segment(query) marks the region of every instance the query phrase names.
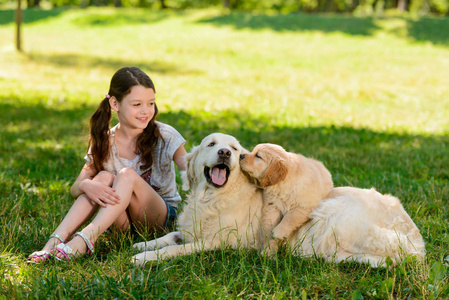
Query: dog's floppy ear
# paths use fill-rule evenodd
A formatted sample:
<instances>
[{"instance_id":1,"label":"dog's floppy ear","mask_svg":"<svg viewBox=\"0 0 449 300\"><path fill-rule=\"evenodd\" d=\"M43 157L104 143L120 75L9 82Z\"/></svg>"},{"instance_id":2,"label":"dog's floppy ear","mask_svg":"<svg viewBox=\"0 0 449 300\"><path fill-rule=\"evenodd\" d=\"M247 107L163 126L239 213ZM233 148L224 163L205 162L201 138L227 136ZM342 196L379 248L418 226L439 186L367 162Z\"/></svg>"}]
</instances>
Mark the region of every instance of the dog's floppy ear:
<instances>
[{"instance_id":1,"label":"dog's floppy ear","mask_svg":"<svg viewBox=\"0 0 449 300\"><path fill-rule=\"evenodd\" d=\"M186 170L185 174L182 174L183 185L182 186L183 190L187 190L192 187L196 186L195 165L195 160L198 155L199 151L199 146L196 146L192 148L190 152L185 155L186 166Z\"/></svg>"},{"instance_id":2,"label":"dog's floppy ear","mask_svg":"<svg viewBox=\"0 0 449 300\"><path fill-rule=\"evenodd\" d=\"M285 179L286 176L288 172L288 168L287 167L286 162L284 159L280 159L272 163L268 169L265 173L263 177L260 181L260 185L264 188L265 187L274 185Z\"/></svg>"}]
</instances>

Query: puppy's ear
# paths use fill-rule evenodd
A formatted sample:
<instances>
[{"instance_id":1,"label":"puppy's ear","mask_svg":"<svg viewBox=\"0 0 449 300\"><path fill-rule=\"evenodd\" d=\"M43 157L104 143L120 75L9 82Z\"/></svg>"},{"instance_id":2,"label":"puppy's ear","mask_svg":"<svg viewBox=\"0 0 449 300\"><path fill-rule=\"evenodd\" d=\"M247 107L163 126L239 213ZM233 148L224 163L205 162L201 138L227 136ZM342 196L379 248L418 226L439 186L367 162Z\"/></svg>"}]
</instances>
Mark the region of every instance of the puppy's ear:
<instances>
[{"instance_id":1,"label":"puppy's ear","mask_svg":"<svg viewBox=\"0 0 449 300\"><path fill-rule=\"evenodd\" d=\"M271 164L267 171L265 173L263 177L260 181L260 185L264 188L265 187L274 185L285 179L286 176L288 172L288 167L287 169L286 161L282 159L281 159Z\"/></svg>"},{"instance_id":2,"label":"puppy's ear","mask_svg":"<svg viewBox=\"0 0 449 300\"><path fill-rule=\"evenodd\" d=\"M199 146L196 146L192 148L190 152L186 154L185 158L186 164L186 170L185 174L180 174L182 175L183 183L183 187L182 185L183 190L187 190L192 187L196 185L195 167L195 160L198 155L199 151Z\"/></svg>"}]
</instances>

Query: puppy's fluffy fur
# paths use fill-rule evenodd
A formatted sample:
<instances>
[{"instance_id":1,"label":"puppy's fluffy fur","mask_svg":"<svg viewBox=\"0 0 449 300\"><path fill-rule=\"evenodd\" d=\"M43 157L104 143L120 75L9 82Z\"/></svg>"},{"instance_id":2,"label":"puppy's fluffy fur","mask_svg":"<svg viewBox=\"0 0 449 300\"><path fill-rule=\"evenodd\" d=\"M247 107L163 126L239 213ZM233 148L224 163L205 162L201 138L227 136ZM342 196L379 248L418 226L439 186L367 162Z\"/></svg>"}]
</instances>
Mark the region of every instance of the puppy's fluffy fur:
<instances>
[{"instance_id":1,"label":"puppy's fluffy fur","mask_svg":"<svg viewBox=\"0 0 449 300\"><path fill-rule=\"evenodd\" d=\"M184 207L178 219L178 230L155 240L135 244L134 247L146 251L133 256L133 263L141 265L150 260L163 259L180 255L186 255L198 250L210 250L221 246L252 248L260 248L261 226L260 221L262 209L262 192L248 180L239 167L239 155L246 151L233 136L216 133L205 137L200 145L195 147L186 156L187 169L184 178L188 182L191 189Z\"/></svg>"},{"instance_id":2,"label":"puppy's fluffy fur","mask_svg":"<svg viewBox=\"0 0 449 300\"><path fill-rule=\"evenodd\" d=\"M404 257L414 256L419 260L424 260L426 252L424 241L418 229L397 198L393 196L381 194L373 189L361 189L350 187L340 187L333 189L328 199L321 202L320 206L311 213L309 221L296 232L290 242L296 253L305 256L320 256L329 261L339 262L344 261L353 261L369 263L373 267L385 266L387 257L391 258L394 265L398 264Z\"/></svg>"},{"instance_id":3,"label":"puppy's fluffy fur","mask_svg":"<svg viewBox=\"0 0 449 300\"><path fill-rule=\"evenodd\" d=\"M258 144L251 153L240 155L240 165L243 170L263 188L263 199L264 203L262 221L266 235L270 233L275 240L284 240L290 237L293 232L309 219L310 212L317 207L323 199L327 198L333 187L332 177L330 173L321 162L298 154L287 152L280 146L272 144ZM275 243L271 242L271 248L275 247Z\"/></svg>"}]
</instances>

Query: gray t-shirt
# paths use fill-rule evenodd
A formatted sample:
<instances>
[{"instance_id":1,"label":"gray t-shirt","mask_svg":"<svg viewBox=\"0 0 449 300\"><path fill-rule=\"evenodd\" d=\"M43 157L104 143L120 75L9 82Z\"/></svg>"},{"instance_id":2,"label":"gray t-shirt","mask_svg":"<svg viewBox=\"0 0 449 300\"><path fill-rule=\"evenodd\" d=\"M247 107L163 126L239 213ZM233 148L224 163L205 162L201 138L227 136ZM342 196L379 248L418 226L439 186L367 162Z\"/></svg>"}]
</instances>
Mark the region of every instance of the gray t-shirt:
<instances>
[{"instance_id":1,"label":"gray t-shirt","mask_svg":"<svg viewBox=\"0 0 449 300\"><path fill-rule=\"evenodd\" d=\"M186 142L179 132L171 126L160 122L155 121L164 140L159 139L153 152L153 164L150 169L141 170L141 158L140 154L131 160L120 157L118 151L114 138L117 125L110 129L111 149L110 158L104 164L105 170L113 174L117 175L120 170L124 168L130 168L134 170L140 175L154 188L157 193L171 205L176 206L182 200L177 189L175 168L173 158L174 154L178 148ZM90 162L90 158L86 155L85 160Z\"/></svg>"}]
</instances>

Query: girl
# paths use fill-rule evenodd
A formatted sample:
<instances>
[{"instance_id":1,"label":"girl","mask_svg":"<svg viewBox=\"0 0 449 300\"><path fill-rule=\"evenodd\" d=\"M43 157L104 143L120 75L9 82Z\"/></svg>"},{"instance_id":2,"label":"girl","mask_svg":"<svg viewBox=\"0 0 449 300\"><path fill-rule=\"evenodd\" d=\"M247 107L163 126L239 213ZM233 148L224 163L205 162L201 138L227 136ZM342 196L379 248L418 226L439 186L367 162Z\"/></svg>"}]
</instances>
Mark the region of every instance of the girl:
<instances>
[{"instance_id":1,"label":"girl","mask_svg":"<svg viewBox=\"0 0 449 300\"><path fill-rule=\"evenodd\" d=\"M174 161L181 172L185 170L184 156L186 152L184 148L185 139L171 126L155 121L158 111L155 101L155 88L152 81L143 71L135 67L126 67L117 71L111 79L109 92L90 119L90 132L89 149L86 158L86 163L71 188L71 194L76 200L61 223L56 229L42 250L32 253L28 258L28 262L41 263L53 255L58 259L69 260L87 252L91 254L94 252L94 243L109 226L125 231L130 225L142 229L146 228L153 231L171 226L176 217L177 205L181 199L176 187ZM119 124L109 130L112 110L117 112ZM75 232L92 217L98 212L91 222L81 232ZM68 244L64 241L72 237Z\"/></svg>"}]
</instances>

